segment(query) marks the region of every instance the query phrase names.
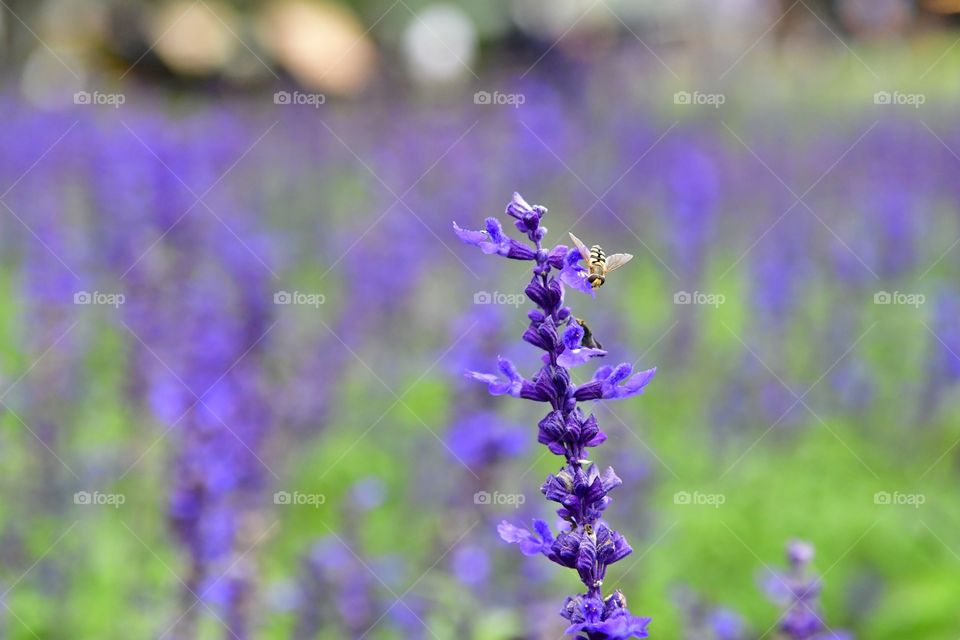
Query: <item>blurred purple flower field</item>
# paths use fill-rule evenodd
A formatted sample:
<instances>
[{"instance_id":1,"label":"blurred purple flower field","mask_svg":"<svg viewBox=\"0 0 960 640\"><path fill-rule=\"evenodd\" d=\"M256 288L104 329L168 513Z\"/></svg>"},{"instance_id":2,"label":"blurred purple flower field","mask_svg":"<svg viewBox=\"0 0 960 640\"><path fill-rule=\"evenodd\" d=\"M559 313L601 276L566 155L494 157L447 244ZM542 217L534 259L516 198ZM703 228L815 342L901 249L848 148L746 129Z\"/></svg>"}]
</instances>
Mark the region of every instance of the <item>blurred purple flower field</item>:
<instances>
[{"instance_id":1,"label":"blurred purple flower field","mask_svg":"<svg viewBox=\"0 0 960 640\"><path fill-rule=\"evenodd\" d=\"M960 420L960 135L948 42L912 40L902 74L880 46L788 49L725 81L740 59L712 61L703 53L661 58L635 32L626 47L593 25L584 51L531 37L500 48L529 62L497 61L470 80L413 89L386 73L359 93L301 93L298 75L240 90L226 82L172 88L138 78L102 94L124 97L41 109L28 91L4 88L0 184L0 638L550 638L825 639L956 638L960 589ZM631 259L595 287L591 259L570 243L569 233ZM872 15L847 1L836 22L858 35L903 17L893 6Z\"/></svg>"}]
</instances>

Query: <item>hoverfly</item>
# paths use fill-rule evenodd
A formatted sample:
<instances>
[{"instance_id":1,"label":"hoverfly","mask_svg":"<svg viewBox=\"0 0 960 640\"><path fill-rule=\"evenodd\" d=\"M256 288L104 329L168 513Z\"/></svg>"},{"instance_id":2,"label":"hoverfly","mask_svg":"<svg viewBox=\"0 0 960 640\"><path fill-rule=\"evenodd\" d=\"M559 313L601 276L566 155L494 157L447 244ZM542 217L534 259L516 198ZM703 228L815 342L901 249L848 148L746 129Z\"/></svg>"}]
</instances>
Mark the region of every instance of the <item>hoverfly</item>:
<instances>
[{"instance_id":1,"label":"hoverfly","mask_svg":"<svg viewBox=\"0 0 960 640\"><path fill-rule=\"evenodd\" d=\"M574 321L583 329L583 336L581 340L581 346L594 349L603 349L603 346L593 333L587 324L583 319L574 317Z\"/></svg>"},{"instance_id":2,"label":"hoverfly","mask_svg":"<svg viewBox=\"0 0 960 640\"><path fill-rule=\"evenodd\" d=\"M587 279L591 286L595 289L603 285L608 274L625 264L633 258L633 254L619 253L606 256L599 245L594 245L588 250L585 244L570 232L571 239L576 246L589 272Z\"/></svg>"}]
</instances>

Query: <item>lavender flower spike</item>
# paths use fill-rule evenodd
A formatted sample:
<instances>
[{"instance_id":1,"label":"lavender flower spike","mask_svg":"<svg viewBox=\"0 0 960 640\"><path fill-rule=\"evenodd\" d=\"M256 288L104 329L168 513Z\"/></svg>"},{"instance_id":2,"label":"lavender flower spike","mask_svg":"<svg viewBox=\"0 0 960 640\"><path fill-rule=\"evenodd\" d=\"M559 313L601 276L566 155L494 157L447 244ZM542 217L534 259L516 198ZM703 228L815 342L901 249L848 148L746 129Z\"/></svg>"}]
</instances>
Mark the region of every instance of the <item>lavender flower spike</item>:
<instances>
[{"instance_id":1,"label":"lavender flower spike","mask_svg":"<svg viewBox=\"0 0 960 640\"><path fill-rule=\"evenodd\" d=\"M854 640L849 632L830 629L823 620L819 600L822 584L819 577L810 571L809 567L814 557L814 547L809 543L793 539L787 546L787 556L790 566L789 571L772 573L766 580L763 586L769 598L786 609L779 622L780 631L790 640Z\"/></svg>"},{"instance_id":2,"label":"lavender flower spike","mask_svg":"<svg viewBox=\"0 0 960 640\"><path fill-rule=\"evenodd\" d=\"M535 375L525 378L509 360L499 359L499 374L467 372L467 377L487 384L492 395L507 395L550 404L550 412L539 422L538 441L565 460L560 470L547 478L540 489L547 499L559 504L557 514L568 524L555 536L546 522L535 519L532 530L503 521L497 529L503 541L518 544L525 555L541 555L562 566L576 570L587 591L568 598L559 613L569 622L566 632L582 640L621 640L648 637L647 629L650 619L631 615L622 592L616 591L604 597L601 587L607 567L633 552L625 538L600 518L612 500L607 494L622 483L611 467L602 472L590 462L587 450L607 440L593 415L585 415L577 405L581 401L625 398L641 393L655 374L655 369L634 373L630 364L600 367L590 381L578 386L571 381L570 369L606 355L606 351L582 345L584 332L565 303L565 286L592 295L596 294L586 283L578 252L561 244L547 250L542 243L547 229L540 224L548 209L538 205L530 205L517 193L505 211L515 220L515 227L526 235L532 247L505 236L498 220L488 217L485 231L467 231L454 224L454 232L466 243L480 247L485 253L535 262L532 278L524 293L537 307L528 313L530 323L522 339L544 351L543 365Z\"/></svg>"}]
</instances>

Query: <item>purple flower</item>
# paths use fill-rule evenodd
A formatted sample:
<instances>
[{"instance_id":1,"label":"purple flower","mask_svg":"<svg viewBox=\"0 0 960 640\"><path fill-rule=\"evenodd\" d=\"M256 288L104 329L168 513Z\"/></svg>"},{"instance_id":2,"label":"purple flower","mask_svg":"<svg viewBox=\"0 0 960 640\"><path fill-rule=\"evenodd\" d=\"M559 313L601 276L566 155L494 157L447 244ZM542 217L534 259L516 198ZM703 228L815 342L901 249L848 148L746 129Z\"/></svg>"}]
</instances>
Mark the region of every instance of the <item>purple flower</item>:
<instances>
[{"instance_id":1,"label":"purple flower","mask_svg":"<svg viewBox=\"0 0 960 640\"><path fill-rule=\"evenodd\" d=\"M547 209L539 205L530 206L519 194L515 192L511 202L507 206L505 212L516 219L515 225L517 229L524 233L528 234L535 233L539 226L541 218L547 213Z\"/></svg>"},{"instance_id":2,"label":"purple flower","mask_svg":"<svg viewBox=\"0 0 960 640\"><path fill-rule=\"evenodd\" d=\"M606 435L600 429L594 416L585 417L581 410L577 409L565 416L561 411L553 411L543 418L539 424L538 442L547 445L551 452L557 455L566 455L574 459L583 459L586 455L585 451L586 447L592 447L600 444L606 440Z\"/></svg>"},{"instance_id":3,"label":"purple flower","mask_svg":"<svg viewBox=\"0 0 960 640\"><path fill-rule=\"evenodd\" d=\"M549 559L558 564L578 571L582 582L590 588L588 592L599 595L599 589L608 566L617 562L631 553L632 549L621 534L611 529L601 521L596 528L588 527L561 532L548 550L544 549L543 554Z\"/></svg>"},{"instance_id":4,"label":"purple flower","mask_svg":"<svg viewBox=\"0 0 960 640\"><path fill-rule=\"evenodd\" d=\"M549 525L543 520L535 519L533 523L535 532L515 526L507 521L502 521L497 529L501 539L509 543L514 543L519 545L522 553L527 556L534 556L542 553L546 554L549 550L554 541Z\"/></svg>"},{"instance_id":5,"label":"purple flower","mask_svg":"<svg viewBox=\"0 0 960 640\"><path fill-rule=\"evenodd\" d=\"M358 636L369 628L378 615L374 612L380 608L376 592L377 584L366 566L368 561L355 556L340 541L332 536L316 542L301 561L302 571L298 586L298 619L293 633L294 637L315 637L323 629L336 629L341 636L352 637Z\"/></svg>"},{"instance_id":6,"label":"purple flower","mask_svg":"<svg viewBox=\"0 0 960 640\"><path fill-rule=\"evenodd\" d=\"M799 540L793 540L788 543L787 554L791 567L801 570L811 563L815 555L815 550L812 544Z\"/></svg>"},{"instance_id":7,"label":"purple flower","mask_svg":"<svg viewBox=\"0 0 960 640\"><path fill-rule=\"evenodd\" d=\"M472 545L464 545L452 553L452 564L453 572L462 583L470 585L482 584L488 579L490 571L490 560L488 554L483 548Z\"/></svg>"},{"instance_id":8,"label":"purple flower","mask_svg":"<svg viewBox=\"0 0 960 640\"><path fill-rule=\"evenodd\" d=\"M785 572L771 572L762 585L770 600L786 608L779 623L779 628L784 635L792 640L852 640L852 636L844 631L835 631L829 628L824 621L819 602L822 585L820 578L808 569L814 557L814 547L808 542L793 540L788 543L786 553L790 568Z\"/></svg>"},{"instance_id":9,"label":"purple flower","mask_svg":"<svg viewBox=\"0 0 960 640\"><path fill-rule=\"evenodd\" d=\"M686 588L682 588L677 595L677 601L683 611L685 620L685 633L684 637L688 640L745 640L748 636L746 625L742 617L734 611L723 607L715 608L703 601L693 592Z\"/></svg>"},{"instance_id":10,"label":"purple flower","mask_svg":"<svg viewBox=\"0 0 960 640\"><path fill-rule=\"evenodd\" d=\"M550 474L541 487L541 491L547 499L562 504L557 514L565 520L588 521L596 521L610 502L607 493L623 483L610 466L601 477L595 465L591 464L585 473L579 465L571 474L566 467L557 474Z\"/></svg>"},{"instance_id":11,"label":"purple flower","mask_svg":"<svg viewBox=\"0 0 960 640\"><path fill-rule=\"evenodd\" d=\"M707 615L707 623L709 628L718 640L737 640L743 637L744 633L744 624L742 618L737 614L727 609L718 609Z\"/></svg>"},{"instance_id":12,"label":"purple flower","mask_svg":"<svg viewBox=\"0 0 960 640\"><path fill-rule=\"evenodd\" d=\"M565 285L594 295L594 291L587 282L579 253L559 245L547 251L541 244L547 230L539 224L547 209L527 203L516 193L506 210L533 245L531 249L505 237L497 220L488 219L486 232L465 231L454 225L455 232L466 243L479 246L485 253L537 261L525 295L538 307L528 312L529 323L521 338L542 351L542 367L531 380L525 379L510 361L499 358L500 375L467 371L467 377L487 384L492 395L508 395L551 404L551 409L538 425L538 441L566 460L560 471L547 477L540 489L546 498L561 505L556 512L567 526L554 538L547 523L536 519L533 531L503 521L497 529L502 540L519 545L524 555L542 555L557 564L576 570L587 592L568 599L561 614L571 622L567 632L587 640L605 640L647 636L646 627L650 619L635 617L627 611L625 599L618 591L603 600L602 583L607 567L633 552L624 537L600 518L612 500L607 494L622 483L611 467L602 473L587 459L586 448L598 445L606 439L594 416L586 416L576 407L579 401L624 398L639 394L655 374L655 368L635 374L629 364L600 368L591 381L578 387L571 382L570 369L607 353L601 349L582 346L584 331L565 304Z\"/></svg>"},{"instance_id":13,"label":"purple flower","mask_svg":"<svg viewBox=\"0 0 960 640\"><path fill-rule=\"evenodd\" d=\"M649 383L656 373L656 367L631 375L633 367L627 363L622 363L616 367L605 366L598 369L595 373L592 381L578 387L575 393L576 400L607 399L621 399L642 393L645 386Z\"/></svg>"},{"instance_id":14,"label":"purple flower","mask_svg":"<svg viewBox=\"0 0 960 640\"><path fill-rule=\"evenodd\" d=\"M528 247L504 235L499 221L494 218L486 218L486 230L475 231L462 229L454 221L453 225L455 233L463 242L480 247L485 254L496 254L513 259L522 260L534 260L535 254Z\"/></svg>"},{"instance_id":15,"label":"purple flower","mask_svg":"<svg viewBox=\"0 0 960 640\"><path fill-rule=\"evenodd\" d=\"M487 383L491 395L502 395L507 394L519 398L525 388L529 389L533 384L521 376L511 361L505 358L498 358L498 366L504 378L494 374L487 374L469 371L464 375L468 378Z\"/></svg>"},{"instance_id":16,"label":"purple flower","mask_svg":"<svg viewBox=\"0 0 960 640\"><path fill-rule=\"evenodd\" d=\"M596 297L596 291L588 281L588 270L580 264L581 257L576 247L565 251L560 274L560 279L563 284L577 290L588 294L592 297ZM558 248L564 246L559 244Z\"/></svg>"},{"instance_id":17,"label":"purple flower","mask_svg":"<svg viewBox=\"0 0 960 640\"><path fill-rule=\"evenodd\" d=\"M604 601L596 596L578 596L567 599L561 614L571 622L565 633L585 633L587 638L594 640L611 640L649 637L646 628L651 619L634 616L627 611L625 598L620 591L616 591Z\"/></svg>"},{"instance_id":18,"label":"purple flower","mask_svg":"<svg viewBox=\"0 0 960 640\"><path fill-rule=\"evenodd\" d=\"M562 339L564 350L557 359L557 364L568 369L588 362L591 358L606 355L606 350L590 348L580 346L584 335L584 330L579 324L575 323L567 326Z\"/></svg>"},{"instance_id":19,"label":"purple flower","mask_svg":"<svg viewBox=\"0 0 960 640\"><path fill-rule=\"evenodd\" d=\"M526 449L527 440L518 426L500 421L493 413L481 411L462 418L451 428L445 440L453 454L462 462L472 468L490 465L502 459L519 455Z\"/></svg>"}]
</instances>

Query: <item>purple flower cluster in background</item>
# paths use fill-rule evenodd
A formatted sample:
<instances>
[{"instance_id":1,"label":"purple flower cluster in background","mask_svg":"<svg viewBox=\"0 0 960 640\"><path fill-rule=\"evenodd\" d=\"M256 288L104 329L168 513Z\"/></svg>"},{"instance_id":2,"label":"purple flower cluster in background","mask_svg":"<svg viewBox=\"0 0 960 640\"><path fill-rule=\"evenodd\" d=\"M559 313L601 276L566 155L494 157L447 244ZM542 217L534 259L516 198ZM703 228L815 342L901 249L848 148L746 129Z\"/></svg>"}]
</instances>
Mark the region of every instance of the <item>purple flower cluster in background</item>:
<instances>
[{"instance_id":1,"label":"purple flower cluster in background","mask_svg":"<svg viewBox=\"0 0 960 640\"><path fill-rule=\"evenodd\" d=\"M593 415L586 415L576 406L581 401L624 398L641 393L656 372L655 368L634 374L629 364L600 367L590 381L578 386L571 381L570 369L607 354L603 350L582 345L584 332L564 302L565 286L592 294L578 250L559 245L547 250L542 243L548 229L540 225L547 208L528 204L516 193L505 212L515 219L515 227L529 239L533 247L506 236L497 218L487 218L485 231L463 230L454 223L454 231L463 242L480 247L483 252L518 260L534 261L533 276L524 293L538 307L528 313L530 323L522 339L544 351L542 367L532 379L523 377L510 360L499 359L499 374L468 372L466 376L487 384L492 395L506 394L551 405L551 409L539 424L538 441L566 459L560 471L549 476L540 489L547 499L559 503L558 515L567 524L555 537L546 521L534 520L532 531L503 521L497 530L505 541L518 544L525 555L542 554L559 565L576 570L587 591L567 599L560 614L570 622L566 632L588 640L606 640L646 637L649 619L632 615L620 590L603 597L602 583L608 566L626 557L632 550L624 537L600 518L612 499L607 494L622 483L611 467L602 473L589 458L588 448L601 444L606 438Z\"/></svg>"},{"instance_id":2,"label":"purple flower cluster in background","mask_svg":"<svg viewBox=\"0 0 960 640\"><path fill-rule=\"evenodd\" d=\"M814 556L814 547L809 543L793 539L787 546L787 554L789 569L785 572L772 572L764 582L764 589L771 600L786 609L777 625L784 636L792 640L852 640L853 636L845 631L833 630L824 622L819 600L822 587L821 578L809 570Z\"/></svg>"},{"instance_id":3,"label":"purple flower cluster in background","mask_svg":"<svg viewBox=\"0 0 960 640\"><path fill-rule=\"evenodd\" d=\"M746 640L748 633L744 619L737 612L725 607L715 607L710 605L697 596L693 591L687 588L681 588L675 598L683 613L685 622L685 640Z\"/></svg>"},{"instance_id":4,"label":"purple flower cluster in background","mask_svg":"<svg viewBox=\"0 0 960 640\"><path fill-rule=\"evenodd\" d=\"M102 548L134 533L155 548L116 545L153 585L140 613L121 606L125 584L103 584L97 600L123 614L121 624L169 610L170 636L187 638L221 624L238 638L257 636L276 622L264 609L263 585L304 558L303 619L294 636L379 634L375 619L397 599L370 572L394 543L404 548L390 588L402 594L426 553L451 548L433 570L464 610L410 592L382 621L409 636L435 626L458 638L485 634L486 624L522 627L524 637L555 637L557 596L541 586L556 570L536 555L577 570L587 587L563 611L580 637L622 637L646 626L620 608L622 597L595 583L630 548L601 518L614 485L631 486L618 504L616 524L644 535L667 477L687 442L710 442L702 465L728 464L763 432L770 432L748 457L758 474L810 437L819 454L814 412L862 437L864 468L916 462L948 486L950 430L960 382L960 292L955 284L960 252L953 247L959 184L952 172L923 169L955 162L943 143L918 123L885 116L862 139L842 121L814 126L795 120L802 141L758 121L733 126L750 149L707 120L685 119L664 135L656 112L626 100L611 109L591 90L576 98L539 83L525 88L525 110L480 108L460 115L397 102L388 120L377 110L332 102L327 110L285 108L278 125L264 109L191 107L170 113L164 103L133 99L120 122L86 106L57 115L4 99L14 136L0 152L7 206L0 215L1 285L8 299L0 323L8 344L0 370L9 509L1 530L5 567L22 581L4 602L25 621L48 620L36 635L93 635L95 616L47 614L102 574ZM584 335L563 299L569 287L590 294L580 252L542 246L544 209L514 198L506 212L520 233L491 218L480 232L454 227L461 240L512 260L495 264L474 251L463 263L484 276L522 263L535 269L527 294L536 303L522 340L504 340L512 305L476 303L454 322L441 311L443 297L472 281L448 273L455 262L436 237L449 229L448 207L486 200L519 178L590 223L591 235L637 234L649 246L631 266L647 264L643 279L605 285L621 306L666 303L645 325L700 400L691 403L660 395L649 410L692 429L646 455L625 443L601 459L619 470L620 479L587 452L606 437L579 401L635 395L654 374L622 365L579 376L571 370L607 353ZM500 563L490 531L503 516L494 508L461 498L501 482L533 443L504 394L550 403L538 437L560 459L542 490L561 512L524 528L504 523L500 533L531 557ZM783 607L760 628L793 639L835 637L819 611L819 582L796 566L770 582L769 594ZM326 464L347 471L380 449L390 452L391 501L363 527L345 525L335 506L357 500ZM688 638L733 638L738 621L711 601L687 618ZM660 565L695 582L702 588L730 589L703 560L711 545L685 548L691 563ZM543 146L567 158L587 184L602 186L626 167L647 180L621 180L602 200L620 216L609 215ZM606 344L639 337L630 312L596 318L585 313ZM65 529L52 526L73 513L119 535L71 535L40 563L37 557ZM302 489L303 475L330 499L324 508L270 503L273 489ZM74 490L123 491L127 510L99 510L70 502ZM430 403L429 430L384 428L427 405L416 393L434 382L442 402ZM890 599L911 568L904 557L863 581ZM678 290L725 293L732 311L668 302ZM279 289L324 293L329 303L318 308L274 305ZM927 306L877 305L877 293L925 293ZM475 398L433 371L441 366L470 373ZM76 303L83 291L123 293L119 307ZM800 206L764 164L794 187L806 187L835 165ZM396 421L381 386L412 392ZM843 622L855 630L867 609L849 596ZM416 535L379 537L398 512ZM528 497L512 522L543 516L544 504ZM960 146L957 129L929 120L951 148ZM526 370L517 354L530 344L541 350ZM350 544L319 542L323 523ZM657 630L676 638L665 611L657 610ZM437 484L436 475L463 466L463 478ZM167 519L137 517L166 503ZM831 519L825 540L847 531ZM777 515L787 528L801 509ZM800 466L796 481L819 483ZM442 517L436 535L419 534ZM905 361L908 375L887 379Z\"/></svg>"}]
</instances>

